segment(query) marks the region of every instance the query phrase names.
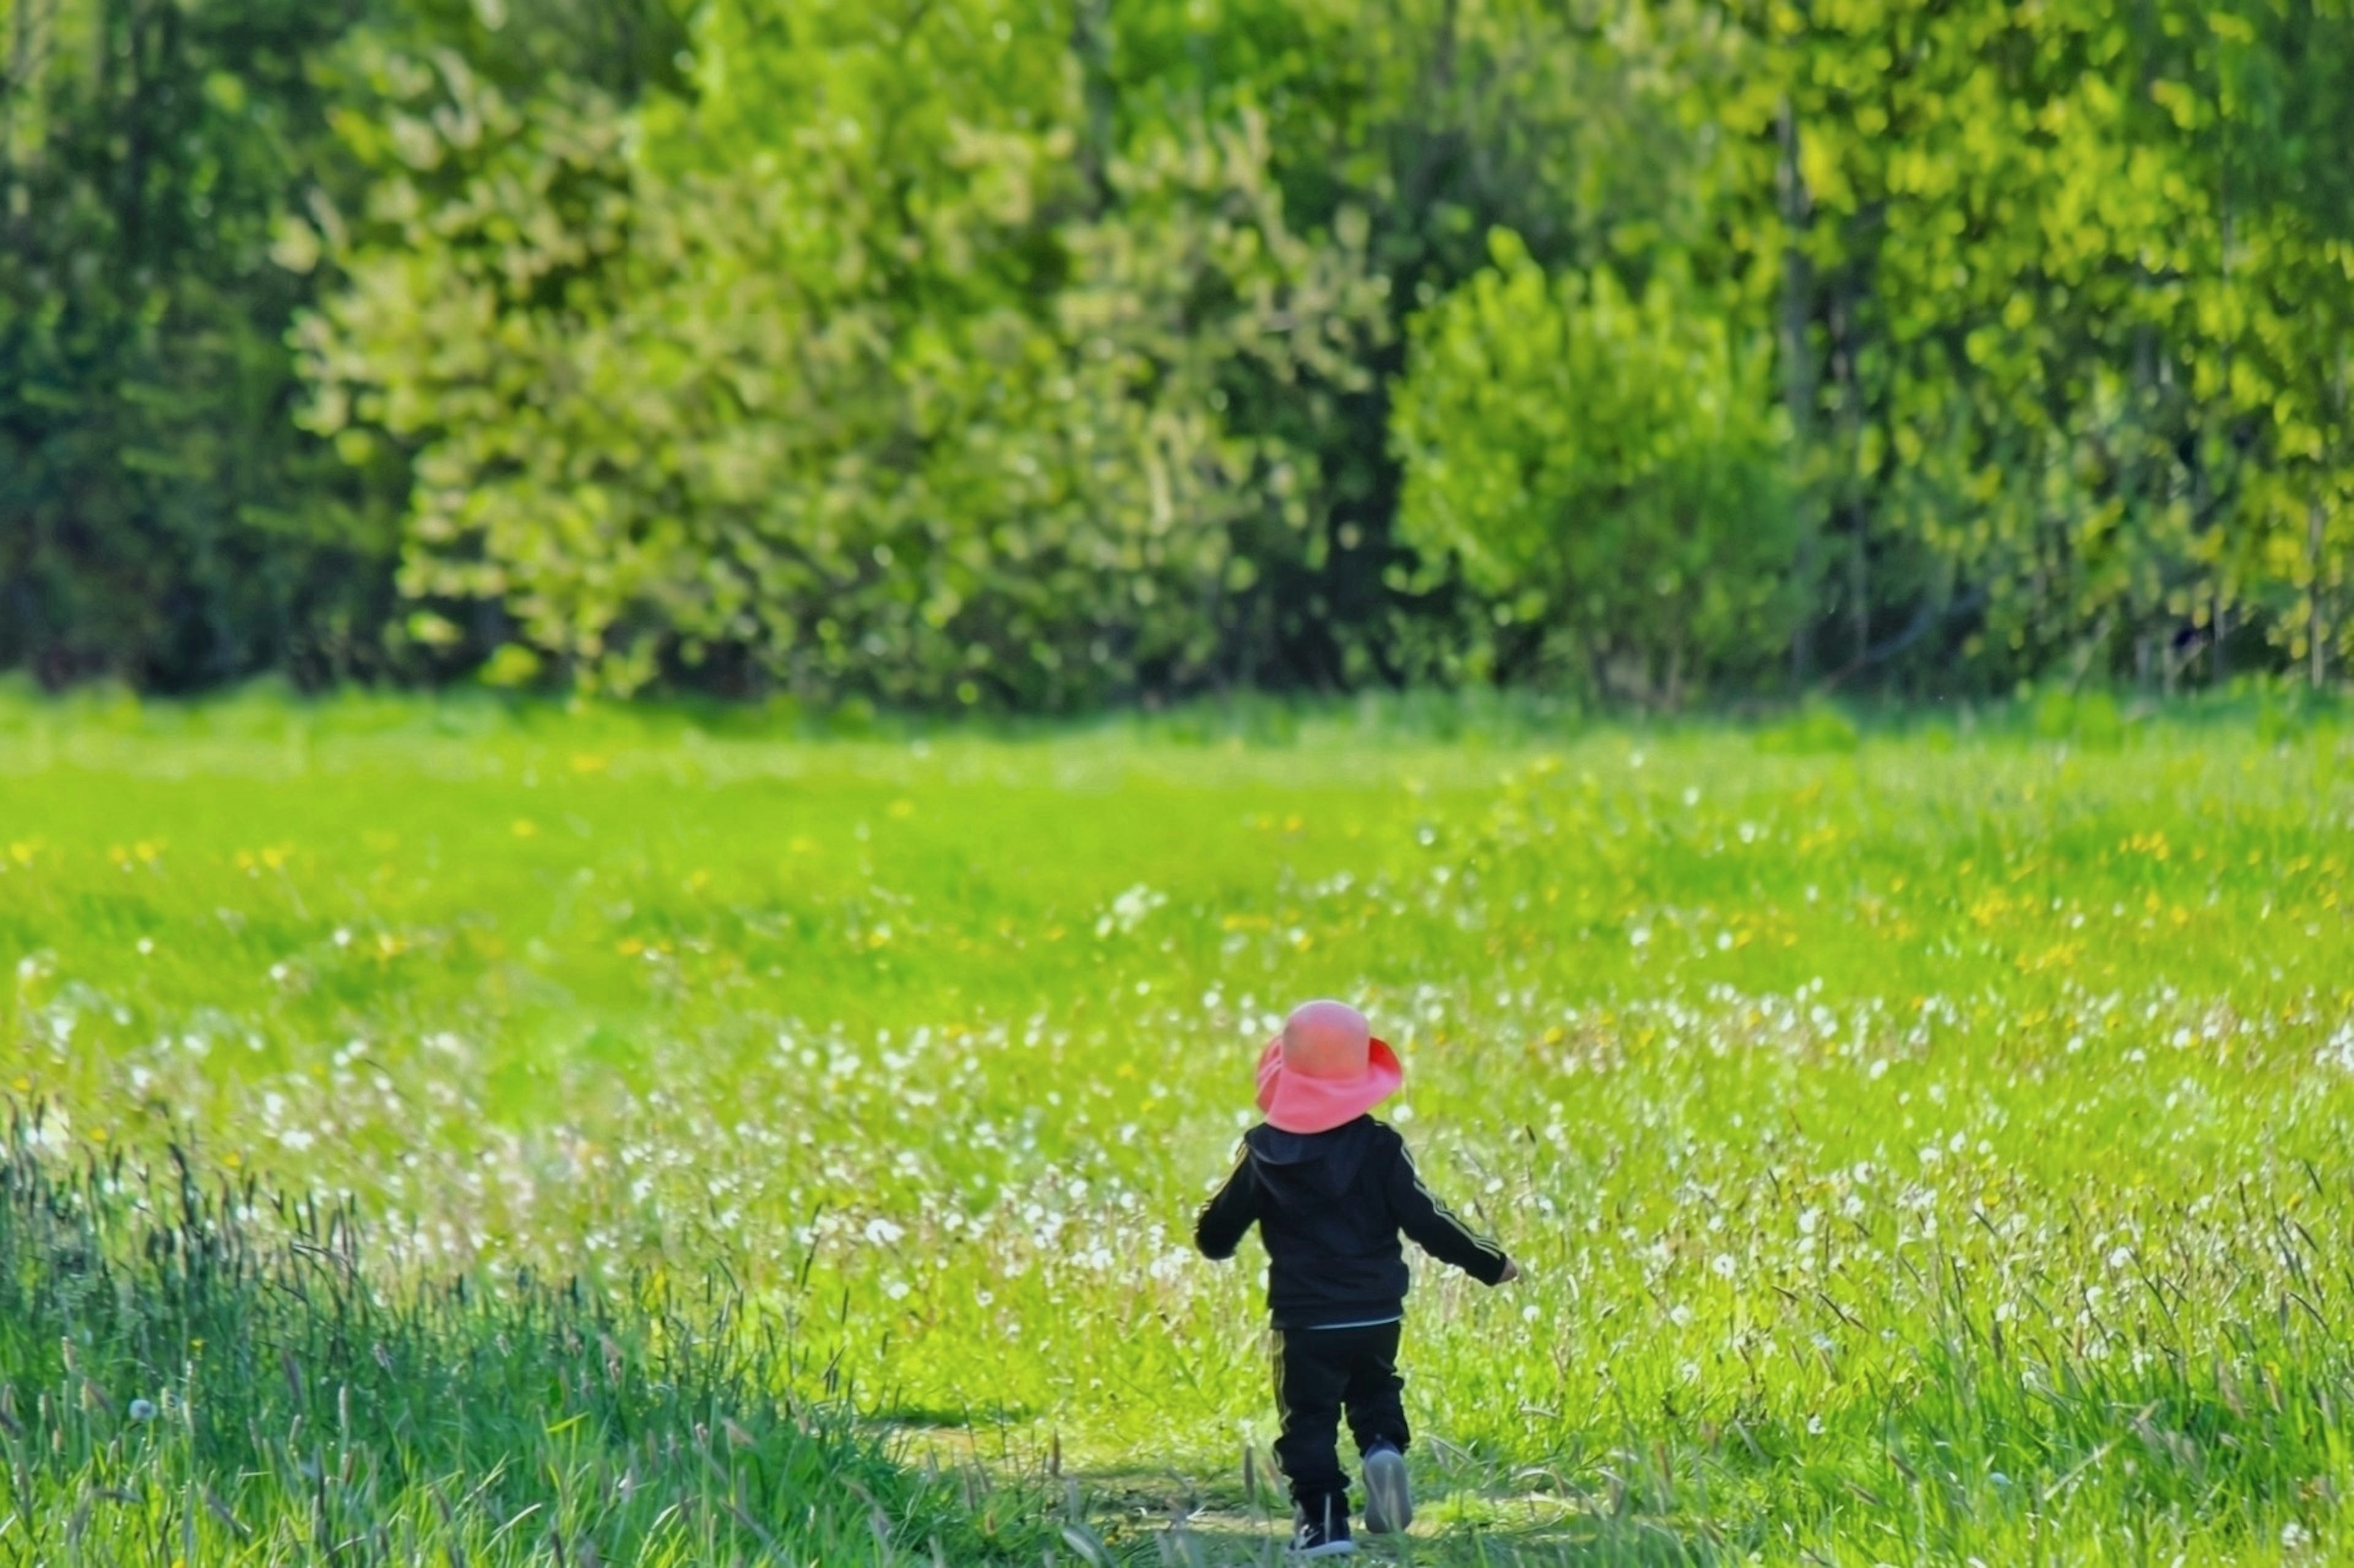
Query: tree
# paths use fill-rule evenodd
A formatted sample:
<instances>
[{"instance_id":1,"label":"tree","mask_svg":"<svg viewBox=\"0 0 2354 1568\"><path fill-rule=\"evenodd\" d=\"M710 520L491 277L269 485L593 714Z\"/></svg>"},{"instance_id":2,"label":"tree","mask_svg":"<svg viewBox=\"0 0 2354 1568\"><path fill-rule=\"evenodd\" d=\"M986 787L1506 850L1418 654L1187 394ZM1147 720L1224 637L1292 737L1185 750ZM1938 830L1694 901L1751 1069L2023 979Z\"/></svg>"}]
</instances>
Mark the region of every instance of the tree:
<instances>
[{"instance_id":1,"label":"tree","mask_svg":"<svg viewBox=\"0 0 2354 1568\"><path fill-rule=\"evenodd\" d=\"M1490 609L1507 669L1514 655L1607 694L1672 707L1706 684L1773 657L1800 604L1784 570L1797 540L1782 422L1772 400L1770 355L1762 337L1739 341L1716 300L1670 271L1632 295L1606 270L1548 278L1510 230L1493 236L1494 264L1417 323L1408 376L1397 395L1396 436L1408 475L1400 531L1432 564L1451 559Z\"/></svg>"},{"instance_id":2,"label":"tree","mask_svg":"<svg viewBox=\"0 0 2354 1568\"><path fill-rule=\"evenodd\" d=\"M0 157L0 665L28 663L50 682L103 673L170 689L281 664L313 681L376 669L384 654L374 634L388 605L392 520L332 451L292 425L297 387L281 334L306 283L269 259L277 219L299 203L304 130L319 123L308 62L338 36L346 20L333 10L277 0L196 8L151 0L16 0L0 9L7 76Z\"/></svg>"},{"instance_id":3,"label":"tree","mask_svg":"<svg viewBox=\"0 0 2354 1568\"><path fill-rule=\"evenodd\" d=\"M1214 681L1260 611L1260 563L1295 548L1318 502L1314 477L1279 438L1235 423L1244 406L1360 382L1359 340L1376 328L1378 298L1347 233L1310 239L1288 228L1257 117L1140 132L1107 156L1091 191L1069 158L1085 112L1067 37L970 7L764 7L714 5L695 40L700 90L624 120L596 101L525 113L490 85L447 67L406 172L387 165L366 234L344 258L354 285L306 328L323 432L379 431L415 450L417 476L403 584L421 599L503 604L526 644L582 679L619 691L716 669L722 683L895 700L1050 706ZM444 127L481 128L462 148Z\"/></svg>"}]
</instances>

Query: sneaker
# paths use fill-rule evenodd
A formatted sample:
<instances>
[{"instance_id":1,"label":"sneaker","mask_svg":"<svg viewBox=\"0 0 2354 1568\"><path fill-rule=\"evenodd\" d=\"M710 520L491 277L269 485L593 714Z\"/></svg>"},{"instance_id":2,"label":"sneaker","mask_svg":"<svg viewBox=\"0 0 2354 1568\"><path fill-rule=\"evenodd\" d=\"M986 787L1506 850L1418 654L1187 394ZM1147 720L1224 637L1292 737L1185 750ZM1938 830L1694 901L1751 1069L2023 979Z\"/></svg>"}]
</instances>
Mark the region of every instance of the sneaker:
<instances>
[{"instance_id":1,"label":"sneaker","mask_svg":"<svg viewBox=\"0 0 2354 1568\"><path fill-rule=\"evenodd\" d=\"M1296 1527L1294 1535L1287 1549L1287 1561L1337 1558L1353 1555L1356 1551L1345 1512L1336 1512L1327 1520L1312 1520L1295 1511Z\"/></svg>"},{"instance_id":2,"label":"sneaker","mask_svg":"<svg viewBox=\"0 0 2354 1568\"><path fill-rule=\"evenodd\" d=\"M1384 1443L1375 1445L1364 1457L1364 1476L1367 1496L1364 1522L1370 1533L1385 1534L1404 1531L1413 1521L1413 1507L1407 1468L1404 1456L1395 1446Z\"/></svg>"}]
</instances>

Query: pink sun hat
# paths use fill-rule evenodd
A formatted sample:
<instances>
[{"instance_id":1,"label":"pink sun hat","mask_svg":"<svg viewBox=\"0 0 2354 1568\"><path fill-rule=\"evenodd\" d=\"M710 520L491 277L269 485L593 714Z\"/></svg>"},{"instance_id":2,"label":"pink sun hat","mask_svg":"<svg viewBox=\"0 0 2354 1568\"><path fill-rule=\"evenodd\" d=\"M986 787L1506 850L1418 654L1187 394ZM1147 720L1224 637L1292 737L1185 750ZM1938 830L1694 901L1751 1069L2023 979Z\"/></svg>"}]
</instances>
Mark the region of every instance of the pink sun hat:
<instances>
[{"instance_id":1,"label":"pink sun hat","mask_svg":"<svg viewBox=\"0 0 2354 1568\"><path fill-rule=\"evenodd\" d=\"M1315 1000L1292 1011L1280 1034L1267 1044L1258 1064L1257 1102L1269 1124L1284 1131L1305 1134L1328 1131L1353 1120L1398 1091L1404 1079L1401 1063L1387 1044L1371 1036L1369 1022L1360 1012L1337 1001Z\"/></svg>"}]
</instances>

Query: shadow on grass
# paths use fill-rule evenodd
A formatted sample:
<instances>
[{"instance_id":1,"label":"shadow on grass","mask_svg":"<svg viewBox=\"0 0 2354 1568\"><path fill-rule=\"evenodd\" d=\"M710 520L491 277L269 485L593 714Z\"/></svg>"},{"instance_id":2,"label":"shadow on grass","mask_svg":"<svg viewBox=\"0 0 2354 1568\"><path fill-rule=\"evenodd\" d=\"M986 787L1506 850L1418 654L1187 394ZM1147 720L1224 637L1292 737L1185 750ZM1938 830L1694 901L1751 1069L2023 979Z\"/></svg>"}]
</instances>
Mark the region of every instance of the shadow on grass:
<instances>
[{"instance_id":1,"label":"shadow on grass","mask_svg":"<svg viewBox=\"0 0 2354 1568\"><path fill-rule=\"evenodd\" d=\"M1033 1419L1034 1411L1023 1405L955 1406L904 1403L887 1404L862 1413L861 1425L904 1433L950 1432L979 1434L1023 1425Z\"/></svg>"},{"instance_id":2,"label":"shadow on grass","mask_svg":"<svg viewBox=\"0 0 2354 1568\"><path fill-rule=\"evenodd\" d=\"M1688 1520L1609 1512L1603 1499L1510 1492L1449 1468L1434 1474L1416 1499L1416 1524L1403 1536L1369 1536L1358 1525L1358 1561L1424 1564L1430 1568L1510 1568L1559 1565L1563 1568L1655 1568L1728 1563L1740 1558ZM1284 1564L1291 1518L1278 1484L1253 1466L1251 1473L1211 1481L1142 1467L1097 1469L1069 1478L1071 1493L1082 1499L1088 1528L1078 1546L1086 1558L1085 1541L1099 1542L1108 1561L1182 1568L1240 1568Z\"/></svg>"},{"instance_id":3,"label":"shadow on grass","mask_svg":"<svg viewBox=\"0 0 2354 1568\"><path fill-rule=\"evenodd\" d=\"M892 1563L1037 1561L1046 1542L1034 1496L892 1460L884 1440L841 1408L792 1395L794 1345L770 1320L753 1318L723 1270L681 1287L638 1281L616 1290L536 1279L409 1281L371 1259L350 1202L208 1175L177 1147L150 1163L115 1150L65 1152L37 1107L0 1120L0 1548L39 1563L310 1562Z\"/></svg>"}]
</instances>

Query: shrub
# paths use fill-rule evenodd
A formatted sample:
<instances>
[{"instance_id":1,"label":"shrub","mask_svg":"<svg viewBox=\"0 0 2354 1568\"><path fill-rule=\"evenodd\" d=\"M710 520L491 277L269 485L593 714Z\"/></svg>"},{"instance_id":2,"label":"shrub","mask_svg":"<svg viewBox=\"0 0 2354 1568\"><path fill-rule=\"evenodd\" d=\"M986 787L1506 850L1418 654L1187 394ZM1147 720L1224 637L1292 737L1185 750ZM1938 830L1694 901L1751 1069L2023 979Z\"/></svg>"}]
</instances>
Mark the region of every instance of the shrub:
<instances>
[{"instance_id":1,"label":"shrub","mask_svg":"<svg viewBox=\"0 0 2354 1568\"><path fill-rule=\"evenodd\" d=\"M1803 596L1793 568L1796 526L1764 345L1742 342L1691 281L1670 273L1631 294L1607 270L1548 278L1512 233L1492 236L1494 264L1416 322L1408 372L1398 390L1394 436L1408 473L1400 523L1403 537L1432 562L1450 562L1490 609L1499 663L1522 662L1606 693L1672 707L1713 677L1754 671L1781 651Z\"/></svg>"}]
</instances>

